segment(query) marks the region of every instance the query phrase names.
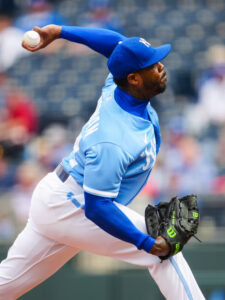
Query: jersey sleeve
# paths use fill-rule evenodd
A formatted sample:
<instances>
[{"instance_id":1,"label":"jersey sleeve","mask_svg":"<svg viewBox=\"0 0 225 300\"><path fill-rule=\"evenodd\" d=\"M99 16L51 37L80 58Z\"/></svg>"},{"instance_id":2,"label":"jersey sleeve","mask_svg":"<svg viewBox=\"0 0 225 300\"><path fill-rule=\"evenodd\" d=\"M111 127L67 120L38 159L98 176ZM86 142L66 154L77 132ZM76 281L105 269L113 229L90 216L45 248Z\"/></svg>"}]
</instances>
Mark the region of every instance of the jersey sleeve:
<instances>
[{"instance_id":1,"label":"jersey sleeve","mask_svg":"<svg viewBox=\"0 0 225 300\"><path fill-rule=\"evenodd\" d=\"M119 42L125 40L126 38L125 36L117 32L111 30L100 28L90 28L74 26L62 26L62 29L60 37L67 40L74 42L83 44L85 45L108 58L111 54L112 52Z\"/></svg>"},{"instance_id":2,"label":"jersey sleeve","mask_svg":"<svg viewBox=\"0 0 225 300\"><path fill-rule=\"evenodd\" d=\"M119 192L120 185L122 177L126 170L129 160L129 159L119 146L111 143L99 143L86 151L85 165L84 172L84 179L83 188L85 192L95 195L99 196L112 198L116 198Z\"/></svg>"}]
</instances>

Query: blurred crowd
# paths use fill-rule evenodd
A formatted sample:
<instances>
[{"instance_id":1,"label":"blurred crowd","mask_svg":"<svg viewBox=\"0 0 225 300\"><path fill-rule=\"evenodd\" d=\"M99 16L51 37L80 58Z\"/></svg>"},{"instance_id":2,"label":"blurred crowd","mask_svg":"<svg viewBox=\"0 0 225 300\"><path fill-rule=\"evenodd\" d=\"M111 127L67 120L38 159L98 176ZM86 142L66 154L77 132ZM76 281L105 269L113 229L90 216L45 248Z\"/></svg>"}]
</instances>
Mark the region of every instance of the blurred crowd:
<instances>
[{"instance_id":1,"label":"blurred crowd","mask_svg":"<svg viewBox=\"0 0 225 300\"><path fill-rule=\"evenodd\" d=\"M85 114L81 119L78 115L68 117L72 110L79 112L79 103L71 100L67 110L68 114L59 119L51 115L51 104L49 111L43 115L42 108L46 103L48 99L42 98L42 106L37 100L36 94L27 88L28 82L21 84L13 76L20 68L26 73L26 65L29 61L31 54L24 50L21 46L21 42L24 32L31 29L35 26L44 26L51 23L57 24L101 27L120 31L125 34L132 32L123 19L119 18L113 1L105 0L87 0L85 8L79 16L79 0L76 5L79 17L77 22L72 23L65 13L67 4L71 8L71 1L26 0L22 1L1 1L0 14L0 206L0 240L8 242L14 238L24 225L28 217L29 205L33 189L37 182L48 172L53 170L65 155L70 152L76 135L87 118ZM149 202L156 203L167 200L172 196L193 193L201 195L225 195L225 43L211 45L205 52L205 64L196 76L196 71L191 87L193 91L190 97L190 85L185 88L178 95L168 81L168 92L152 101L159 113L161 124L162 145L158 159L147 184L140 196ZM40 53L32 55L40 57L66 57L71 63L78 56L83 56L88 60L91 54L89 50L82 46L59 41ZM93 75L86 93L88 98L85 102L85 109L88 113L88 106L93 107L97 100L91 91L91 85L94 80ZM196 67L194 61L188 71L188 76L183 78L182 84L184 88ZM72 72L66 84L70 83L75 86L76 76ZM54 106L57 106L57 96L63 98L63 92L59 91L54 99ZM159 9L164 7L166 1L157 1ZM37 79L37 85L46 81L45 76ZM144 14L141 7L137 4L136 13ZM131 0L131 7L135 13L135 3ZM51 70L44 70L44 75L50 74ZM171 60L167 70L170 76ZM52 67L53 73L57 65L53 63ZM41 88L36 85L36 89L41 94ZM27 76L32 78L32 69ZM85 79L88 70L82 73ZM155 1L149 1L156 7ZM175 59L174 65L180 61ZM102 73L106 73L105 69L101 69ZM96 77L99 70L95 69ZM187 68L182 74L187 74ZM78 102L83 102L81 97ZM221 5L224 1L218 1ZM22 60L23 64L19 65Z\"/></svg>"}]
</instances>

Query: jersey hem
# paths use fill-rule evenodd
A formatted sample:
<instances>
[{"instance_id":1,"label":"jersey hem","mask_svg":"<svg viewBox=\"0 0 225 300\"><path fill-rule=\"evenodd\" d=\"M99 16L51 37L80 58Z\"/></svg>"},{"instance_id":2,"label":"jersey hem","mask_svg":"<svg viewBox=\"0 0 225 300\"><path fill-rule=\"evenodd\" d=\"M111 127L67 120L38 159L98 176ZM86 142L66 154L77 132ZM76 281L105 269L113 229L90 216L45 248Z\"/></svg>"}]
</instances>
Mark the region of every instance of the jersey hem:
<instances>
[{"instance_id":1,"label":"jersey hem","mask_svg":"<svg viewBox=\"0 0 225 300\"><path fill-rule=\"evenodd\" d=\"M83 189L84 191L89 193L92 194L99 196L113 198L117 197L118 193L118 192L115 193L111 192L107 192L98 190L88 187L85 185L83 185Z\"/></svg>"}]
</instances>

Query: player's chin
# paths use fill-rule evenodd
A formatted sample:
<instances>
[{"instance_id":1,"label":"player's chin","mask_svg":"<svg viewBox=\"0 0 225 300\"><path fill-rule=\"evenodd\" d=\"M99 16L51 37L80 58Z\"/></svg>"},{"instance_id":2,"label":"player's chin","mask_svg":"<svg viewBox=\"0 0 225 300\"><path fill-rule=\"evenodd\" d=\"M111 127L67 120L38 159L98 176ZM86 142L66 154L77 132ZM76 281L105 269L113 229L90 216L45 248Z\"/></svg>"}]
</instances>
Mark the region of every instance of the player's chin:
<instances>
[{"instance_id":1,"label":"player's chin","mask_svg":"<svg viewBox=\"0 0 225 300\"><path fill-rule=\"evenodd\" d=\"M166 83L162 83L159 85L158 92L158 93L162 93L166 90L167 86Z\"/></svg>"}]
</instances>

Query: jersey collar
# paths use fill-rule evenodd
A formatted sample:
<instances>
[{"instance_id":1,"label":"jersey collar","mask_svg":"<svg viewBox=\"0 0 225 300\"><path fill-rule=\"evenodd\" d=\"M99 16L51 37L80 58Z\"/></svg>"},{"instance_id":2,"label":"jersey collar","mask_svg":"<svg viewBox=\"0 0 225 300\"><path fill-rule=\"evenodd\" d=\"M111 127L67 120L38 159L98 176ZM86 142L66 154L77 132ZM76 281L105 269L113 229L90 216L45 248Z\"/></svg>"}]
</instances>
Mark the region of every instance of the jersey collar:
<instances>
[{"instance_id":1,"label":"jersey collar","mask_svg":"<svg viewBox=\"0 0 225 300\"><path fill-rule=\"evenodd\" d=\"M147 107L149 103L149 101L137 99L132 96L126 92L121 89L117 86L115 90L114 95L115 100L120 107L126 111L132 114L140 117L146 120L149 120L149 116Z\"/></svg>"}]
</instances>

